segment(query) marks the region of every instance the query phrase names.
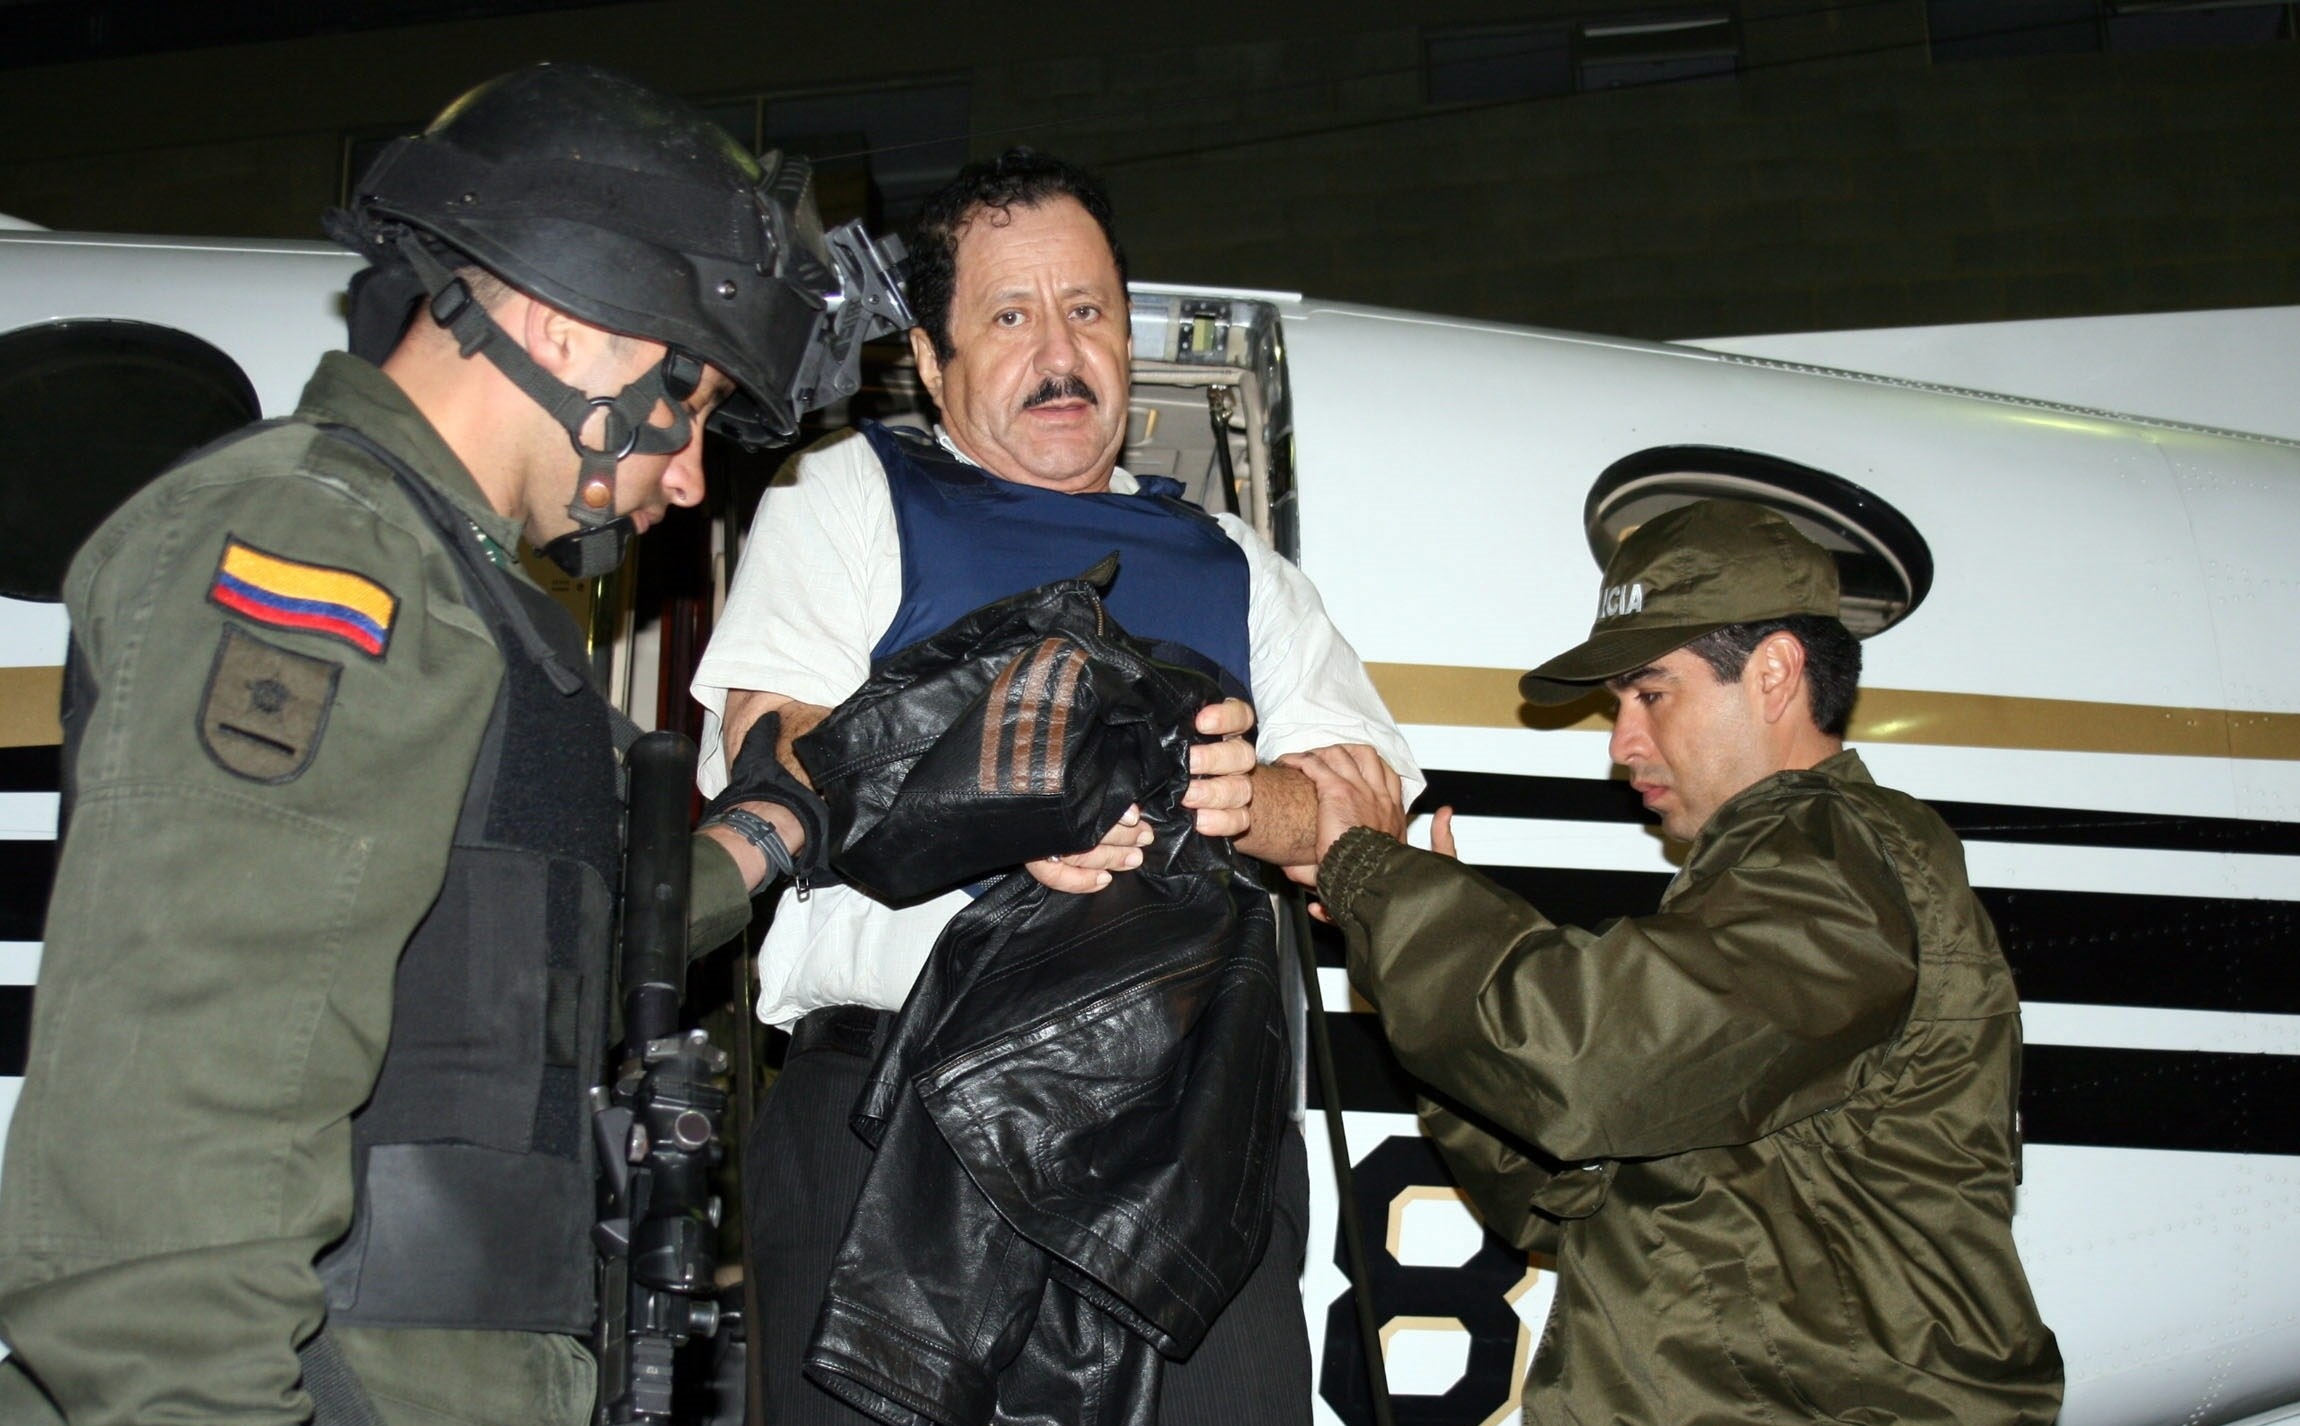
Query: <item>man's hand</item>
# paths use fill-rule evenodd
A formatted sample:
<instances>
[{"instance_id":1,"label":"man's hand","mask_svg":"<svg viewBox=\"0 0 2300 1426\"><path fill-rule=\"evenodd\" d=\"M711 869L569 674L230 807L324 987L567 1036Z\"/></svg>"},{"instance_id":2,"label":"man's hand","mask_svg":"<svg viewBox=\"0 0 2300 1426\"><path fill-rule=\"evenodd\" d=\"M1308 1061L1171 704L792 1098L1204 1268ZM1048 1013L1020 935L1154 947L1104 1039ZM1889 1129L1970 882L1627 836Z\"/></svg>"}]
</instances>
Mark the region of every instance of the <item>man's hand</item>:
<instances>
[{"instance_id":1,"label":"man's hand","mask_svg":"<svg viewBox=\"0 0 2300 1426\"><path fill-rule=\"evenodd\" d=\"M1371 747L1349 743L1286 756L1279 761L1308 777L1317 799L1314 857L1310 862L1284 868L1290 879L1314 887L1318 864L1344 832L1362 825L1402 841L1407 820L1400 779Z\"/></svg>"},{"instance_id":2,"label":"man's hand","mask_svg":"<svg viewBox=\"0 0 2300 1426\"><path fill-rule=\"evenodd\" d=\"M1077 894L1092 893L1109 885L1115 872L1137 869L1144 860L1143 850L1153 839L1152 829L1143 821L1138 807L1130 806L1097 845L1082 852L1045 857L1025 864L1030 875L1051 890Z\"/></svg>"},{"instance_id":3,"label":"man's hand","mask_svg":"<svg viewBox=\"0 0 2300 1426\"><path fill-rule=\"evenodd\" d=\"M1253 776L1257 763L1253 746L1242 736L1254 726L1254 708L1235 697L1200 709L1194 722L1198 734L1216 740L1197 744L1190 751L1191 782L1182 804L1195 812L1195 828L1203 836L1235 838L1246 835L1252 826Z\"/></svg>"},{"instance_id":4,"label":"man's hand","mask_svg":"<svg viewBox=\"0 0 2300 1426\"><path fill-rule=\"evenodd\" d=\"M823 706L804 703L777 693L730 688L721 720L725 760L730 769L735 763L752 727L767 713L776 713L780 720L775 756L802 784L811 787L811 780L791 748L794 741L828 718L832 710Z\"/></svg>"},{"instance_id":5,"label":"man's hand","mask_svg":"<svg viewBox=\"0 0 2300 1426\"><path fill-rule=\"evenodd\" d=\"M1236 838L1250 832L1256 777L1270 770L1258 766L1252 745L1242 737L1255 723L1251 705L1233 698L1200 709L1193 724L1200 735L1215 740L1194 745L1190 750L1191 781L1182 804L1193 811L1195 828L1201 835ZM1080 852L1039 859L1025 865L1031 876L1052 890L1089 894L1109 885L1114 874L1140 867L1144 849L1154 839L1151 829L1141 818L1138 808L1131 807L1096 846Z\"/></svg>"},{"instance_id":6,"label":"man's hand","mask_svg":"<svg viewBox=\"0 0 2300 1426\"><path fill-rule=\"evenodd\" d=\"M1195 830L1203 835L1232 838L1239 851L1282 867L1310 857L1316 800L1313 787L1299 771L1284 765L1257 762L1253 748L1242 736L1254 726L1255 711L1243 701L1231 699L1200 709L1195 724L1198 733L1219 740L1195 745L1191 751L1192 782L1183 803L1195 812Z\"/></svg>"},{"instance_id":7,"label":"man's hand","mask_svg":"<svg viewBox=\"0 0 2300 1426\"><path fill-rule=\"evenodd\" d=\"M812 860L819 865L820 852L809 858L811 831L828 813L810 796L811 784L791 745L794 739L823 721L831 710L768 692L731 689L722 721L722 736L730 788L713 801L722 802L733 792L764 792L777 780L767 763L777 764L815 808L804 818L796 808L779 801L747 800L735 804L768 821L803 868ZM755 893L773 872L761 850L725 825L705 825L698 830L720 843L733 856L748 889ZM752 748L752 731L759 730L764 741Z\"/></svg>"}]
</instances>

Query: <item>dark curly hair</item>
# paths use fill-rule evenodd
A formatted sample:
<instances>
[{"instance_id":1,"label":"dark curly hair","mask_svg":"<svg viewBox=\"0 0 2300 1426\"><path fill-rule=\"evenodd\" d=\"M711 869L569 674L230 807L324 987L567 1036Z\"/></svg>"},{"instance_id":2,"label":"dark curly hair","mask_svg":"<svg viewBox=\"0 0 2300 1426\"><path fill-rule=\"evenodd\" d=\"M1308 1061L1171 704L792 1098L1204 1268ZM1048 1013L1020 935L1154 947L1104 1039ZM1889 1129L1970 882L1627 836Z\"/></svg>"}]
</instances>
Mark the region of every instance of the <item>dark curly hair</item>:
<instances>
[{"instance_id":1,"label":"dark curly hair","mask_svg":"<svg viewBox=\"0 0 2300 1426\"><path fill-rule=\"evenodd\" d=\"M1003 223L1013 207L1036 208L1061 197L1074 200L1096 221L1111 251L1123 289L1127 273L1126 257L1115 233L1111 205L1105 187L1086 170L1056 157L1018 146L993 159L970 163L928 201L913 229L907 291L914 318L927 333L939 360L948 361L956 354L948 328L956 281L956 252L959 239L970 223L987 214L1000 215L993 221Z\"/></svg>"},{"instance_id":2,"label":"dark curly hair","mask_svg":"<svg viewBox=\"0 0 2300 1426\"><path fill-rule=\"evenodd\" d=\"M1842 739L1857 695L1862 659L1861 646L1838 619L1812 615L1798 615L1724 627L1690 642L1686 647L1706 662L1721 683L1738 680L1755 648L1774 633L1788 632L1798 639L1806 651L1806 676L1809 710L1819 731Z\"/></svg>"}]
</instances>

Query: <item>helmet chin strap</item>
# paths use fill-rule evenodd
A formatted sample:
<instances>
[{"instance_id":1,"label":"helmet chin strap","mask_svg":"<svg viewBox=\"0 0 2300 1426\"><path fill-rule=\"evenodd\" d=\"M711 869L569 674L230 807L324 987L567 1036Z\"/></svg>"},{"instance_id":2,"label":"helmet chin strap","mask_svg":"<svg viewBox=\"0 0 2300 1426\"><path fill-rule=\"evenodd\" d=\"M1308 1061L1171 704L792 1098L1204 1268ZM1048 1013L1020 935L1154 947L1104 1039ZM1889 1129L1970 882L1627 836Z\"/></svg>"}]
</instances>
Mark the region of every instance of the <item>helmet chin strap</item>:
<instances>
[{"instance_id":1,"label":"helmet chin strap","mask_svg":"<svg viewBox=\"0 0 2300 1426\"><path fill-rule=\"evenodd\" d=\"M658 363L613 396L590 396L550 375L500 326L454 274L415 233L402 236L399 247L428 292L430 318L457 338L462 356L482 355L565 430L580 461L575 486L566 512L578 528L545 543L539 551L575 579L598 578L621 565L636 527L630 518L616 513L616 476L620 462L629 456L672 454L686 448L693 436L692 418L683 399L674 399L666 388L664 366ZM654 426L649 419L660 404L674 413L670 426ZM587 444L583 432L596 422L599 443Z\"/></svg>"}]
</instances>

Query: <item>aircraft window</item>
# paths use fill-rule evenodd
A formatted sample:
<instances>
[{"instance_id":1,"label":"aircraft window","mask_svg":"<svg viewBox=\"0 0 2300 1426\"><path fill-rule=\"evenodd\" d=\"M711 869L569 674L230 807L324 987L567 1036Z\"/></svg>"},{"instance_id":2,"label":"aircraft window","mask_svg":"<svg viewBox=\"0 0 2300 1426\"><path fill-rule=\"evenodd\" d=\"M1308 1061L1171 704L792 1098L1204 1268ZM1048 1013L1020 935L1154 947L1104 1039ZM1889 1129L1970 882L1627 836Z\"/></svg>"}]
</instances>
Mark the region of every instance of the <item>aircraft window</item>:
<instances>
[{"instance_id":1,"label":"aircraft window","mask_svg":"<svg viewBox=\"0 0 2300 1426\"><path fill-rule=\"evenodd\" d=\"M1437 27L1424 32L1425 94L1429 104L1486 103L1567 94L1575 90L1571 27L1565 23L1520 23Z\"/></svg>"},{"instance_id":2,"label":"aircraft window","mask_svg":"<svg viewBox=\"0 0 2300 1426\"><path fill-rule=\"evenodd\" d=\"M2018 57L2049 54L2245 45L2288 41L2296 37L2295 18L2288 0L1928 0L1927 13L1932 57L1937 61Z\"/></svg>"},{"instance_id":3,"label":"aircraft window","mask_svg":"<svg viewBox=\"0 0 2300 1426\"><path fill-rule=\"evenodd\" d=\"M2289 4L2255 0L2213 4L2192 3L2167 5L2158 0L2110 0L2107 17L2107 46L2112 50L2142 50L2254 44L2293 39L2300 30L2300 19Z\"/></svg>"},{"instance_id":4,"label":"aircraft window","mask_svg":"<svg viewBox=\"0 0 2300 1426\"><path fill-rule=\"evenodd\" d=\"M967 162L971 104L971 84L963 80L896 84L786 96L764 95L696 99L701 111L754 153L771 150L808 156L813 166L815 197L826 227L853 218L865 219L874 231L901 229L917 216L928 198ZM341 143L340 190L346 203L369 167L391 142L419 131L415 125L401 124L347 130Z\"/></svg>"},{"instance_id":5,"label":"aircraft window","mask_svg":"<svg viewBox=\"0 0 2300 1426\"><path fill-rule=\"evenodd\" d=\"M1648 12L1605 19L1532 21L1430 27L1423 31L1423 71L1426 102L1432 105L1489 103L1733 75L1740 67L1741 41L1731 12L1723 8Z\"/></svg>"},{"instance_id":6,"label":"aircraft window","mask_svg":"<svg viewBox=\"0 0 2300 1426\"><path fill-rule=\"evenodd\" d=\"M71 556L82 542L120 503L183 454L257 418L260 410L251 383L232 359L199 338L165 327L126 321L71 321L26 328L0 336L0 411L7 412L9 438L0 448L0 596L56 601Z\"/></svg>"},{"instance_id":7,"label":"aircraft window","mask_svg":"<svg viewBox=\"0 0 2300 1426\"><path fill-rule=\"evenodd\" d=\"M2100 49L2098 0L1928 0L1927 13L1931 53L1935 62L2024 57L2049 54L2088 52Z\"/></svg>"},{"instance_id":8,"label":"aircraft window","mask_svg":"<svg viewBox=\"0 0 2300 1426\"><path fill-rule=\"evenodd\" d=\"M1843 621L1854 634L1865 638L1895 624L1918 606L1929 591L1934 566L1925 539L1901 513L1858 485L1831 474L1756 453L1712 447L1667 447L1640 452L1613 464L1595 483L1585 505L1585 525L1592 550L1602 566L1626 535L1657 514L1701 498L1734 498L1761 504L1778 511L1833 554L1840 570Z\"/></svg>"},{"instance_id":9,"label":"aircraft window","mask_svg":"<svg viewBox=\"0 0 2300 1426\"><path fill-rule=\"evenodd\" d=\"M1580 26L1576 56L1580 89L1589 91L1732 76L1739 70L1740 41L1730 13L1683 12L1650 15L1607 23L1585 22Z\"/></svg>"}]
</instances>

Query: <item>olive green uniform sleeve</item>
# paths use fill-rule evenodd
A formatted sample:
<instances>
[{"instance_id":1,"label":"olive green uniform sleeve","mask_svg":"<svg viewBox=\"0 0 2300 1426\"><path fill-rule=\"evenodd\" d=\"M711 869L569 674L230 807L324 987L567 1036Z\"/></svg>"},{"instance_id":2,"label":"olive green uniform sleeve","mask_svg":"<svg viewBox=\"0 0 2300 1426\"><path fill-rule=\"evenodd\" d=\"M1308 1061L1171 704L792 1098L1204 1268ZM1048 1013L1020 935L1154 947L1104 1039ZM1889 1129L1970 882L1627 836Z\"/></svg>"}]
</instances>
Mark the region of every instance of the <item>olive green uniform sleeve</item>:
<instances>
[{"instance_id":1,"label":"olive green uniform sleeve","mask_svg":"<svg viewBox=\"0 0 2300 1426\"><path fill-rule=\"evenodd\" d=\"M752 903L741 874L731 854L713 838L697 835L692 840L689 929L691 955L707 954L742 932L751 917Z\"/></svg>"},{"instance_id":2,"label":"olive green uniform sleeve","mask_svg":"<svg viewBox=\"0 0 2300 1426\"><path fill-rule=\"evenodd\" d=\"M1488 1226L1520 1249L1554 1253L1559 1243L1557 1218L1535 1210L1558 1176L1556 1168L1538 1161L1526 1148L1425 1097L1417 1106L1420 1130L1436 1145L1461 1190L1477 1205Z\"/></svg>"},{"instance_id":3,"label":"olive green uniform sleeve","mask_svg":"<svg viewBox=\"0 0 2300 1426\"><path fill-rule=\"evenodd\" d=\"M1560 925L1471 869L1360 829L1338 841L1321 868L1320 895L1345 934L1352 980L1380 1012L1388 1039L1410 1073L1500 1130L1566 1162L1659 1156L1753 1140L1843 1099L1905 1015L1916 983L1916 936L1897 882L1875 836L1833 797L1742 811L1724 843L1700 844L1658 915L1617 921L1600 934Z\"/></svg>"},{"instance_id":4,"label":"olive green uniform sleeve","mask_svg":"<svg viewBox=\"0 0 2300 1426\"><path fill-rule=\"evenodd\" d=\"M454 571L383 477L289 427L261 434L161 480L104 529L77 558L67 588L75 632L99 688L71 770L77 794L52 893L27 1077L0 1184L0 1335L77 1426L167 1422L295 1423L309 1416L294 1349L323 1319L313 1257L351 1221L350 1116L371 1090L390 1031L394 966L441 883L454 825L500 679L500 658L481 620L462 605ZM227 536L286 560L353 573L393 596L387 646L376 656L330 635L252 622L209 597ZM295 720L267 765L215 731L219 710L283 700ZM228 640L256 639L300 674L275 689L233 686L245 665L218 656Z\"/></svg>"}]
</instances>

